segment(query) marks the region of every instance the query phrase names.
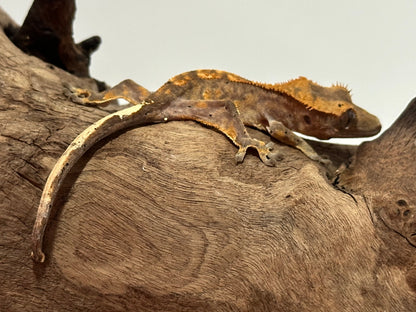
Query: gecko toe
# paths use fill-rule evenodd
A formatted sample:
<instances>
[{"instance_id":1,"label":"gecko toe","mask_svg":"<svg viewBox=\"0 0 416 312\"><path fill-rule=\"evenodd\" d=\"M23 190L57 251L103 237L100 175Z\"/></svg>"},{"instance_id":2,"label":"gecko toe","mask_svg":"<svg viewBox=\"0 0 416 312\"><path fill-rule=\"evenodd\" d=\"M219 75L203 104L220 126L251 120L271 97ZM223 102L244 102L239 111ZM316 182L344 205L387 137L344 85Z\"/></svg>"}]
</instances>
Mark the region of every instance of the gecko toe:
<instances>
[{"instance_id":1,"label":"gecko toe","mask_svg":"<svg viewBox=\"0 0 416 312\"><path fill-rule=\"evenodd\" d=\"M275 149L276 148L276 144L271 141L270 141L264 146L267 146L265 147L271 151Z\"/></svg>"},{"instance_id":2,"label":"gecko toe","mask_svg":"<svg viewBox=\"0 0 416 312\"><path fill-rule=\"evenodd\" d=\"M238 151L235 156L236 163L239 164L237 163L242 163L245 157L247 149L247 147L240 147Z\"/></svg>"},{"instance_id":3,"label":"gecko toe","mask_svg":"<svg viewBox=\"0 0 416 312\"><path fill-rule=\"evenodd\" d=\"M271 141L266 144L266 148L267 148L269 152L268 153L268 157L271 158L276 161L280 161L284 159L283 154L278 150L278 146L273 142Z\"/></svg>"},{"instance_id":4,"label":"gecko toe","mask_svg":"<svg viewBox=\"0 0 416 312\"><path fill-rule=\"evenodd\" d=\"M266 154L265 155L261 155L260 157L263 163L268 166L276 166L276 161L275 159L270 156L272 155Z\"/></svg>"},{"instance_id":5,"label":"gecko toe","mask_svg":"<svg viewBox=\"0 0 416 312\"><path fill-rule=\"evenodd\" d=\"M259 155L263 163L268 166L276 166L277 161L281 159L280 157L281 155L278 151L274 151L267 147L266 148L267 144L264 148L260 149L258 149Z\"/></svg>"}]
</instances>

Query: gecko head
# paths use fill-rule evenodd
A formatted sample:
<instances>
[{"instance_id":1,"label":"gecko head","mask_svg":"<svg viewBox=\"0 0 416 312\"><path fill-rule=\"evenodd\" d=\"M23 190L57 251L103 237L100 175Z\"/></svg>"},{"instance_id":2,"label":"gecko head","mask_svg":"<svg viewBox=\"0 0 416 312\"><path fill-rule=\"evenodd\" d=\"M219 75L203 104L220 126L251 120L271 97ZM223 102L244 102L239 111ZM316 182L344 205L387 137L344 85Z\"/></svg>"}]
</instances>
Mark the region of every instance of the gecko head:
<instances>
[{"instance_id":1,"label":"gecko head","mask_svg":"<svg viewBox=\"0 0 416 312\"><path fill-rule=\"evenodd\" d=\"M369 137L377 134L381 129L381 125L379 119L365 110L359 107L354 105L354 107L350 107L343 112L334 122L334 132L331 137L343 138L364 137Z\"/></svg>"},{"instance_id":2,"label":"gecko head","mask_svg":"<svg viewBox=\"0 0 416 312\"><path fill-rule=\"evenodd\" d=\"M303 117L302 125L298 132L324 140L332 138L348 138L369 137L377 134L381 129L381 125L378 118L359 107L355 106L356 107L350 107L340 114L338 115L320 112L315 110L308 111Z\"/></svg>"},{"instance_id":3,"label":"gecko head","mask_svg":"<svg viewBox=\"0 0 416 312\"><path fill-rule=\"evenodd\" d=\"M375 135L380 131L381 127L379 119L365 110L353 104L349 90L345 86L338 84L327 87L322 86L304 77L299 78L274 86L280 91L289 95L301 103L306 113L302 122L304 124L299 132L316 137L320 139L339 138L367 137Z\"/></svg>"},{"instance_id":4,"label":"gecko head","mask_svg":"<svg viewBox=\"0 0 416 312\"><path fill-rule=\"evenodd\" d=\"M339 138L369 137L377 134L381 129L381 125L378 118L357 105L353 104L349 90L344 86L338 84L327 88L323 87L325 90L321 92L322 96L322 101L326 101L327 107L323 111L328 113L332 122L329 122L330 126L329 132L330 137Z\"/></svg>"}]
</instances>

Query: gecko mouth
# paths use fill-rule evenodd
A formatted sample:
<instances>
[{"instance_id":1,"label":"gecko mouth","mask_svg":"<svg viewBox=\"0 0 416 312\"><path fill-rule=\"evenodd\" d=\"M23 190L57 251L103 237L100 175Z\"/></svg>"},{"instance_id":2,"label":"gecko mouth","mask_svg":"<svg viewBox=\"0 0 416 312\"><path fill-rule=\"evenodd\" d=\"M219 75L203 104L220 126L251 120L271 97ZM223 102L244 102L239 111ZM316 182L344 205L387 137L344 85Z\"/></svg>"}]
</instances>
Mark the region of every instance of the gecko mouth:
<instances>
[{"instance_id":1,"label":"gecko mouth","mask_svg":"<svg viewBox=\"0 0 416 312\"><path fill-rule=\"evenodd\" d=\"M381 125L379 119L375 116L368 113L369 114L365 117L367 118L358 119L356 126L356 133L357 136L368 137L373 136L379 133L381 129ZM351 131L351 132L355 132L355 131Z\"/></svg>"}]
</instances>

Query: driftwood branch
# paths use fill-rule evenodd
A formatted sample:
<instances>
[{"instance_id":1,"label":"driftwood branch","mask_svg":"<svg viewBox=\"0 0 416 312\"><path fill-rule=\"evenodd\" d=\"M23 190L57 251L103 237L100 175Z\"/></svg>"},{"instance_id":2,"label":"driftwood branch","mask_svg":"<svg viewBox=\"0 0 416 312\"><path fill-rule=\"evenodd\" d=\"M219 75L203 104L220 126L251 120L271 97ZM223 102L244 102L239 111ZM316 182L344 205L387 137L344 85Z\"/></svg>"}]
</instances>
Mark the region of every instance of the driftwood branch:
<instances>
[{"instance_id":1,"label":"driftwood branch","mask_svg":"<svg viewBox=\"0 0 416 312\"><path fill-rule=\"evenodd\" d=\"M264 166L256 155L248 155L241 166L234 163L235 148L223 135L192 122L174 122L132 129L118 134L93 147L70 174L61 190L45 240L45 250L49 255L45 264L34 264L30 258L30 236L43 185L56 160L75 136L83 129L109 112L104 110L75 104L64 96L63 82L88 88L97 86L92 78L81 79L22 52L0 30L0 177L0 300L2 309L9 311L77 310L82 311L343 311L413 311L416 302L415 229L415 116L416 102L412 102L395 124L376 140L354 147L316 143L315 148L332 159L335 164L348 163L351 156L356 155L351 165L336 178L335 185L328 179L324 168L290 147L280 146L285 158L274 168ZM0 11L0 24L4 28L12 22ZM253 130L253 135L265 136Z\"/></svg>"},{"instance_id":2,"label":"driftwood branch","mask_svg":"<svg viewBox=\"0 0 416 312\"><path fill-rule=\"evenodd\" d=\"M96 36L87 39L75 45L72 34L72 25L75 14L75 0L36 0L33 3L23 24L20 28L8 28L10 37L13 43L23 51L28 54L36 56L44 61L54 65L80 77L89 77L90 54L97 49L101 42L100 37Z\"/></svg>"}]
</instances>

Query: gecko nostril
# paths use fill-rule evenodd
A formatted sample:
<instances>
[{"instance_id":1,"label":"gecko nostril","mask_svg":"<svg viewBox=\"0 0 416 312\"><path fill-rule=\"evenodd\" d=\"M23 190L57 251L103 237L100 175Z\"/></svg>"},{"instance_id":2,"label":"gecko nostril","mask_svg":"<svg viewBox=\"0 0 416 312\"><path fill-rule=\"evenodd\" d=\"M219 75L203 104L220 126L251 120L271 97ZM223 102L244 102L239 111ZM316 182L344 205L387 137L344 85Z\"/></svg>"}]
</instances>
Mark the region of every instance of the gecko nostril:
<instances>
[{"instance_id":1,"label":"gecko nostril","mask_svg":"<svg viewBox=\"0 0 416 312\"><path fill-rule=\"evenodd\" d=\"M308 115L304 115L303 120L304 118L305 123L309 125L310 123L311 125L311 120L309 116Z\"/></svg>"}]
</instances>

